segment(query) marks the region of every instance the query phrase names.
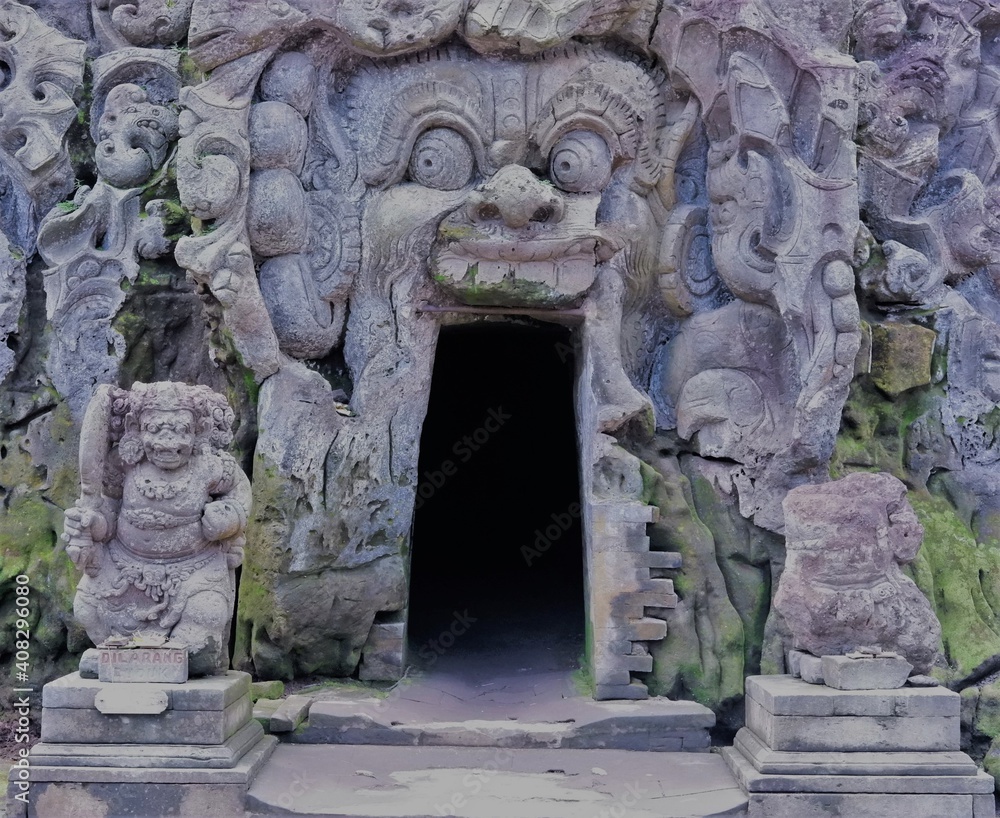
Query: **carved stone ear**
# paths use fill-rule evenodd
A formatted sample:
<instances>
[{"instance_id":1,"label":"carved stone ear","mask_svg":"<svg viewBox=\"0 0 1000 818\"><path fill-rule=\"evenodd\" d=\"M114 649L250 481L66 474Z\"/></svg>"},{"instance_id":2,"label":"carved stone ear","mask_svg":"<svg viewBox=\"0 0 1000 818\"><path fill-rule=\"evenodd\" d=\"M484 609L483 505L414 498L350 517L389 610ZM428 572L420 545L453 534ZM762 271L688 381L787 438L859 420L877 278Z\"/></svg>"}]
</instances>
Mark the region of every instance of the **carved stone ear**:
<instances>
[{"instance_id":1,"label":"carved stone ear","mask_svg":"<svg viewBox=\"0 0 1000 818\"><path fill-rule=\"evenodd\" d=\"M137 464L143 459L143 447L137 429L130 429L126 420L126 432L122 437L118 444L118 455L123 464L130 466Z\"/></svg>"}]
</instances>

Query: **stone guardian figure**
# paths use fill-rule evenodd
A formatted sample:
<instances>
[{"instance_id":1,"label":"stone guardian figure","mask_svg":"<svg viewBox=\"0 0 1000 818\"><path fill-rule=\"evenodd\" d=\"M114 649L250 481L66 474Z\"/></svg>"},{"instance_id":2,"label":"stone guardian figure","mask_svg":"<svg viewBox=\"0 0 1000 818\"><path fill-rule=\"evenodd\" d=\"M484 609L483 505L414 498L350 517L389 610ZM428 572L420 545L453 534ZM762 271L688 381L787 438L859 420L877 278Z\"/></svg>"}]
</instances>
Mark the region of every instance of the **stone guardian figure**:
<instances>
[{"instance_id":1,"label":"stone guardian figure","mask_svg":"<svg viewBox=\"0 0 1000 818\"><path fill-rule=\"evenodd\" d=\"M63 539L70 557L82 572L73 611L97 646L114 636L155 635L187 646L191 676L224 671L228 668L228 634L235 598L234 570L242 561L245 528L251 505L251 484L234 458L223 450L232 441L233 412L225 398L206 387L164 382L149 384L135 383L130 390L100 385L88 407L82 428L80 450L81 497L66 513Z\"/></svg>"}]
</instances>

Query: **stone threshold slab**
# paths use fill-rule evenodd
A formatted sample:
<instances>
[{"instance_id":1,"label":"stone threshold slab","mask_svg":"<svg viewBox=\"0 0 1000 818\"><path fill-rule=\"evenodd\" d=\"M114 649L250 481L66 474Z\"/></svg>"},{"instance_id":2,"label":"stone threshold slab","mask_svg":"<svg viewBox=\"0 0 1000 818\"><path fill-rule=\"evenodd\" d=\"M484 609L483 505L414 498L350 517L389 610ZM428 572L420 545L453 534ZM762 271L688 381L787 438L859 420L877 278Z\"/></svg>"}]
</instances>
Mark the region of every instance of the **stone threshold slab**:
<instances>
[{"instance_id":1,"label":"stone threshold slab","mask_svg":"<svg viewBox=\"0 0 1000 818\"><path fill-rule=\"evenodd\" d=\"M744 815L747 799L717 754L647 753L607 750L545 750L326 746L281 744L251 786L246 807L251 815L304 815L349 818L409 818L450 815L466 818L595 818L602 815L626 815L630 818L701 818Z\"/></svg>"},{"instance_id":2,"label":"stone threshold slab","mask_svg":"<svg viewBox=\"0 0 1000 818\"><path fill-rule=\"evenodd\" d=\"M283 740L298 743L359 744L415 746L512 747L526 749L619 749L664 752L707 751L710 746L708 730L715 722L714 714L702 705L684 701L650 700L642 702L599 702L583 699L556 707L541 707L524 713L523 717L485 718L468 709L466 719L426 721L420 717L430 715L422 708L381 707L378 701L327 700L314 702L310 707L307 724L293 734L282 736ZM488 716L499 715L494 708L485 708L482 714Z\"/></svg>"},{"instance_id":3,"label":"stone threshold slab","mask_svg":"<svg viewBox=\"0 0 1000 818\"><path fill-rule=\"evenodd\" d=\"M961 700L959 695L942 687L927 688L907 687L891 690L838 690L821 685L812 685L789 675L747 677L745 685L746 697L758 703L769 714L784 716L814 716L819 717L840 716L897 717L959 717Z\"/></svg>"},{"instance_id":4,"label":"stone threshold slab","mask_svg":"<svg viewBox=\"0 0 1000 818\"><path fill-rule=\"evenodd\" d=\"M257 774L273 751L278 741L272 736L264 736L230 769L196 768L172 768L57 766L45 764L31 764L31 779L33 783L105 783L125 785L162 784L245 784Z\"/></svg>"},{"instance_id":5,"label":"stone threshold slab","mask_svg":"<svg viewBox=\"0 0 1000 818\"><path fill-rule=\"evenodd\" d=\"M878 775L783 775L761 774L736 748L724 748L722 754L743 788L750 793L825 793L848 794L921 794L958 795L993 794L995 785L993 777L978 771L975 775L947 776L903 775L892 776Z\"/></svg>"},{"instance_id":6,"label":"stone threshold slab","mask_svg":"<svg viewBox=\"0 0 1000 818\"><path fill-rule=\"evenodd\" d=\"M890 776L894 775L975 776L979 768L968 755L962 752L791 752L772 750L749 728L741 728L736 735L734 745L760 773L783 775L856 775Z\"/></svg>"},{"instance_id":7,"label":"stone threshold slab","mask_svg":"<svg viewBox=\"0 0 1000 818\"><path fill-rule=\"evenodd\" d=\"M265 734L259 722L251 721L225 742L218 745L128 744L103 745L41 742L32 747L30 757L33 765L81 767L197 768L222 769L232 768Z\"/></svg>"}]
</instances>

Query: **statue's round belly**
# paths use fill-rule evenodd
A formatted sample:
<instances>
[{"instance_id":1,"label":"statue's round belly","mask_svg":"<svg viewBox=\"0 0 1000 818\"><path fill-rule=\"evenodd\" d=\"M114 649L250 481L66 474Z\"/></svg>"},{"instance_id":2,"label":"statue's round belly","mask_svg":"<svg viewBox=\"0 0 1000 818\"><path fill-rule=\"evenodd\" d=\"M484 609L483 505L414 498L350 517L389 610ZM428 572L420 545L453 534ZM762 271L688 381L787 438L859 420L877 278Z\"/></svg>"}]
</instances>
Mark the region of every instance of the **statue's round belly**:
<instances>
[{"instance_id":1,"label":"statue's round belly","mask_svg":"<svg viewBox=\"0 0 1000 818\"><path fill-rule=\"evenodd\" d=\"M124 513L119 520L117 533L119 542L131 553L141 557L171 560L190 556L204 549L208 543L202 534L200 515L193 515L186 517L146 511L145 513Z\"/></svg>"}]
</instances>

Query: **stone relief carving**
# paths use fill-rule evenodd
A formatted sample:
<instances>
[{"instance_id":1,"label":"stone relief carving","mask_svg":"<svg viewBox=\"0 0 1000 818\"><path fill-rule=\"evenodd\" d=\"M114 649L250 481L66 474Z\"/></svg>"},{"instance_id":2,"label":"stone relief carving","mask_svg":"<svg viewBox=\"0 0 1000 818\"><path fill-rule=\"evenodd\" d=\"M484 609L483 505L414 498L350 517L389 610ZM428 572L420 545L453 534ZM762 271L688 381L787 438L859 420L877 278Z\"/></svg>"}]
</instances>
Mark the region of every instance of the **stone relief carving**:
<instances>
[{"instance_id":1,"label":"stone relief carving","mask_svg":"<svg viewBox=\"0 0 1000 818\"><path fill-rule=\"evenodd\" d=\"M151 384L137 383L128 391L109 386L98 386L84 418L80 452L81 498L65 514L64 539L69 556L82 572L73 611L97 646L113 636L156 633L188 647L190 672L196 676L228 668L228 632L235 596L235 569L242 561L245 526L250 512L251 494L250 482L235 460L223 450L232 439L233 412L224 398L206 387L162 382Z\"/></svg>"},{"instance_id":2,"label":"stone relief carving","mask_svg":"<svg viewBox=\"0 0 1000 818\"><path fill-rule=\"evenodd\" d=\"M714 266L729 292L741 300L771 308L785 325L795 377L782 385L792 409L783 446L769 452L767 438L747 443L754 452L734 466L732 478L738 489L741 511L762 527L781 531L781 500L790 485L818 478L828 461L860 344L859 319L851 263L859 230L852 136L855 118L853 86L856 69L853 61L829 47L814 53L801 67L794 61L803 47L736 26L744 20L727 21L718 8L719 18L671 8L654 33L653 44L665 55L668 71L688 84L700 106L708 138L706 179ZM740 401L735 383L729 399ZM843 36L832 36L827 42L844 42Z\"/></svg>"},{"instance_id":3,"label":"stone relief carving","mask_svg":"<svg viewBox=\"0 0 1000 818\"><path fill-rule=\"evenodd\" d=\"M990 385L995 338L1000 330L993 292L1000 255L1000 226L996 217L998 128L995 114L997 17L986 4L962 6L922 1L908 10L903 26L880 48L872 49L864 69L859 123L861 198L874 237L875 251L859 273L859 281L875 309L902 324L920 323L937 332L936 348L947 363L948 378L943 393L931 401L908 438L907 462L927 481L935 473L977 516L995 509L996 482L988 465L996 461L994 402Z\"/></svg>"},{"instance_id":4,"label":"stone relief carving","mask_svg":"<svg viewBox=\"0 0 1000 818\"><path fill-rule=\"evenodd\" d=\"M785 498L787 560L774 602L792 633L793 646L818 656L843 654L869 644L903 655L918 674L928 674L937 655L942 628L924 595L899 567L915 560L924 532L906 498L906 486L891 475L857 473L830 483L793 488Z\"/></svg>"},{"instance_id":5,"label":"stone relief carving","mask_svg":"<svg viewBox=\"0 0 1000 818\"><path fill-rule=\"evenodd\" d=\"M91 0L97 45L90 120L98 178L56 209L73 187L63 136L76 113L69 100L83 79L83 44L63 38L22 5L0 2L0 59L12 69L0 89L0 164L9 184L1 194L6 241L31 255L37 222L52 340L46 374L80 420L94 383L129 383L120 366L126 344L112 323L144 260L169 264L162 206L151 191L173 175L192 226L173 255L204 296L209 317L260 389L255 474L259 508L248 526L249 548L262 556L243 576L264 585L270 607L239 636L241 657L272 673L352 672L380 613L397 621L406 607L406 559L420 436L439 322L424 306L535 309L579 323L579 425L586 498L601 519L617 519L612 504L630 507L624 525L647 570L633 590L658 581L652 619L627 632L662 635L668 569L648 557L642 471L656 455L733 503L750 536L776 543L786 527L781 500L796 484L825 481L849 386L864 361L858 291L866 321L938 333L930 374L907 381L930 391L903 443L918 485L941 483L980 511L996 505L996 391L992 363L999 333L997 183L998 16L986 2L831 0L815 15L786 0L680 3L610 0L496 0L356 3ZM15 333L24 298L25 265L13 253L0 283L0 338ZM614 684L639 684L650 639L627 639ZM343 356L347 395L336 393L323 376ZM325 622L312 621L316 599L334 599ZM0 375L16 360L0 343Z\"/></svg>"},{"instance_id":6,"label":"stone relief carving","mask_svg":"<svg viewBox=\"0 0 1000 818\"><path fill-rule=\"evenodd\" d=\"M691 405L718 393L740 407L742 444L726 430L719 448L741 459L733 474L745 515L780 530L780 500L789 485L816 477L828 459L860 337L850 264L858 228L852 152L854 63L835 52L801 69L763 35L749 48L726 32L736 24L724 15L671 9L650 41L668 73L639 54L594 45L545 50L578 34L615 36L645 47L653 17L643 4L539 3L525 17L505 3L449 4L315 10L306 6L273 8L259 21L205 2L192 10L192 54L206 67L220 66L202 86L185 89L177 179L183 201L211 232L180 240L176 258L218 301L237 348L258 379L276 377L329 403L322 385L283 356L316 361L341 344L353 380L352 419L312 408L293 422L282 400L261 401L259 454L294 459L309 511L280 535L296 541L286 569L332 571L379 565L398 607L406 597L396 560L408 533L420 429L437 327L418 307L426 302L551 309L581 305L588 319L583 338L597 402L595 433L611 433L642 417L695 431ZM665 341L713 324L703 317L735 297L761 307L742 314L750 336L781 350L779 360L700 355L673 392L656 386L674 360ZM343 46L275 52L283 33L310 28L342 38ZM295 639L294 614L285 609L249 652L264 655L276 640ZM312 428L320 414L332 420L312 455L285 439L301 422ZM706 75L704 55L690 48L707 32L729 68ZM796 117L817 131L815 142L796 141ZM814 212L823 212L828 229L817 232L804 227ZM361 647L355 632L341 660L350 665ZM432 48L457 32L466 42ZM728 329L738 310L714 319ZM336 497L336 521L322 511ZM688 381L682 412L675 404ZM790 365L798 377L777 373Z\"/></svg>"},{"instance_id":7,"label":"stone relief carving","mask_svg":"<svg viewBox=\"0 0 1000 818\"><path fill-rule=\"evenodd\" d=\"M92 0L92 17L96 33L106 51L131 45L145 47L170 45L179 42L187 36L193 0L129 0Z\"/></svg>"},{"instance_id":8,"label":"stone relief carving","mask_svg":"<svg viewBox=\"0 0 1000 818\"><path fill-rule=\"evenodd\" d=\"M110 325L125 299L122 282L136 280L141 259L154 259L168 252L162 201L153 199L143 204L142 193L160 179L178 131L178 119L172 105L179 85L175 55L150 55L134 51L125 59L114 57L95 63L95 88L104 92L94 110L100 112L94 131L98 177L94 187L80 186L66 212L51 210L40 228L38 243L41 256L49 265L44 273L47 313L57 331L51 350L50 373L57 388L68 400L77 417L82 416L94 383L114 383L119 362L125 356L124 339ZM143 65L152 83L115 82L123 74L134 75L137 65Z\"/></svg>"},{"instance_id":9,"label":"stone relief carving","mask_svg":"<svg viewBox=\"0 0 1000 818\"><path fill-rule=\"evenodd\" d=\"M44 23L33 10L9 0L0 4L0 228L3 232L3 269L0 273L0 382L14 369L15 356L6 340L16 333L25 295L25 261L33 254L38 223L47 210L72 189L74 175L64 138L78 111L72 98L82 82L85 44L66 37Z\"/></svg>"},{"instance_id":10,"label":"stone relief carving","mask_svg":"<svg viewBox=\"0 0 1000 818\"><path fill-rule=\"evenodd\" d=\"M82 82L85 44L65 37L42 22L34 11L10 0L6 0L0 7L0 61L3 73L0 83L0 162L5 179L2 225L7 236L27 251L33 250L35 231L39 218L72 188L73 173L65 141L66 131L77 116L77 109L72 97Z\"/></svg>"}]
</instances>

